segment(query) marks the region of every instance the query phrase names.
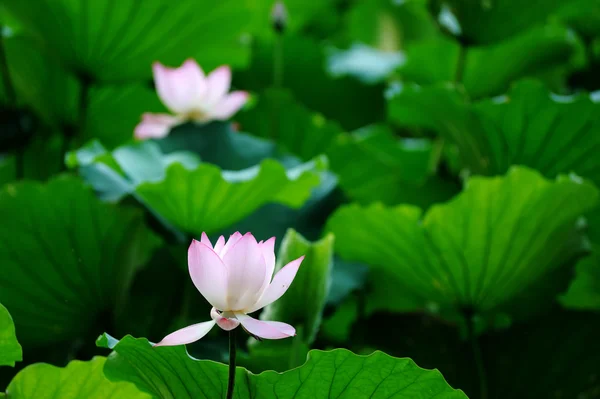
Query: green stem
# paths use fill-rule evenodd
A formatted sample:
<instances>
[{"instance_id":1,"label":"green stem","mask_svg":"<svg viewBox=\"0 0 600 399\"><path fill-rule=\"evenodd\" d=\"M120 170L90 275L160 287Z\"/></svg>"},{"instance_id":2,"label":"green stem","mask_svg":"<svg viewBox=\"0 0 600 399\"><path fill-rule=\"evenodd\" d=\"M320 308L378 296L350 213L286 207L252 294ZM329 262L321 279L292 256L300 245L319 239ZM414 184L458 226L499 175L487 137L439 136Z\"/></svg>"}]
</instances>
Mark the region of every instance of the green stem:
<instances>
[{"instance_id":1,"label":"green stem","mask_svg":"<svg viewBox=\"0 0 600 399\"><path fill-rule=\"evenodd\" d=\"M0 25L0 73L3 85L8 102L8 103L16 108L17 97L16 92L11 79L5 49L4 37L2 33L4 27ZM15 175L18 180L22 179L24 176L24 151L25 153L24 145L19 145L16 150L15 159ZM23 133L19 125L18 127L19 133Z\"/></svg>"},{"instance_id":2,"label":"green stem","mask_svg":"<svg viewBox=\"0 0 600 399\"><path fill-rule=\"evenodd\" d=\"M461 83L463 76L464 72L467 49L465 45L461 43L459 47L458 61L457 62L454 80L455 83Z\"/></svg>"},{"instance_id":3,"label":"green stem","mask_svg":"<svg viewBox=\"0 0 600 399\"><path fill-rule=\"evenodd\" d=\"M273 77L273 81L274 87L279 88L283 87L283 73L284 69L283 64L283 39L282 34L276 33L275 37L274 50L274 56Z\"/></svg>"},{"instance_id":4,"label":"green stem","mask_svg":"<svg viewBox=\"0 0 600 399\"><path fill-rule=\"evenodd\" d=\"M281 33L276 32L273 53L273 87L277 89L281 88L283 84L283 39ZM270 138L274 140L278 138L279 134L280 114L281 110L279 102L276 102L272 109Z\"/></svg>"},{"instance_id":5,"label":"green stem","mask_svg":"<svg viewBox=\"0 0 600 399\"><path fill-rule=\"evenodd\" d=\"M475 327L473 318L472 314L467 317L467 325L469 340L470 340L473 354L473 357L479 381L480 395L479 394L480 399L487 399L488 395L487 383L487 379L484 365L480 346L478 338L475 332Z\"/></svg>"},{"instance_id":6,"label":"green stem","mask_svg":"<svg viewBox=\"0 0 600 399\"><path fill-rule=\"evenodd\" d=\"M77 123L77 129L76 134L80 137L82 137L84 133L89 105L90 96L89 94L92 83L92 79L86 76L82 76L80 79L81 85L80 90L79 107L79 111Z\"/></svg>"},{"instance_id":7,"label":"green stem","mask_svg":"<svg viewBox=\"0 0 600 399\"><path fill-rule=\"evenodd\" d=\"M229 375L227 393L226 399L233 399L235 381L236 367L236 337L235 333L236 329L234 329L229 331Z\"/></svg>"},{"instance_id":8,"label":"green stem","mask_svg":"<svg viewBox=\"0 0 600 399\"><path fill-rule=\"evenodd\" d=\"M86 123L89 101L89 93L92 82L92 80L85 75L80 75L79 106L77 120L74 126L69 126L65 127L65 134L61 150L61 156L64 158L66 154L71 148L76 147L82 143L77 142L77 138L81 138L84 134ZM65 170L66 166L63 160L62 168Z\"/></svg>"},{"instance_id":9,"label":"green stem","mask_svg":"<svg viewBox=\"0 0 600 399\"><path fill-rule=\"evenodd\" d=\"M12 105L16 105L16 92L12 84L10 77L10 72L8 66L5 49L4 42L4 38L2 34L3 26L0 25L0 67L2 78L3 84L6 94L8 100Z\"/></svg>"}]
</instances>

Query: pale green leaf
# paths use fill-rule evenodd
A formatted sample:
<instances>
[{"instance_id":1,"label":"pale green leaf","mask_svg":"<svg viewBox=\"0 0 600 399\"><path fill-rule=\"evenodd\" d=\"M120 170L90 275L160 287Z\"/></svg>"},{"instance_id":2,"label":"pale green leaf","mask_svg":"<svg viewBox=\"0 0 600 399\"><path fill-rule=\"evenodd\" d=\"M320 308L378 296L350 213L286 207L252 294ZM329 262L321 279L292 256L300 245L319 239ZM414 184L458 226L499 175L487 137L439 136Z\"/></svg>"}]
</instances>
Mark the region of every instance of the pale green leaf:
<instances>
[{"instance_id":1,"label":"pale green leaf","mask_svg":"<svg viewBox=\"0 0 600 399\"><path fill-rule=\"evenodd\" d=\"M7 309L0 303L0 366L14 366L16 361L22 361L22 349L17 340L13 321Z\"/></svg>"},{"instance_id":2,"label":"pale green leaf","mask_svg":"<svg viewBox=\"0 0 600 399\"><path fill-rule=\"evenodd\" d=\"M9 399L53 399L57 398L64 399L151 399L151 396L138 390L133 384L125 382L111 382L103 375L103 367L106 361L105 357L95 357L89 361L74 360L65 367L61 368L45 363L37 363L29 366L20 371L13 379L6 390Z\"/></svg>"}]
</instances>

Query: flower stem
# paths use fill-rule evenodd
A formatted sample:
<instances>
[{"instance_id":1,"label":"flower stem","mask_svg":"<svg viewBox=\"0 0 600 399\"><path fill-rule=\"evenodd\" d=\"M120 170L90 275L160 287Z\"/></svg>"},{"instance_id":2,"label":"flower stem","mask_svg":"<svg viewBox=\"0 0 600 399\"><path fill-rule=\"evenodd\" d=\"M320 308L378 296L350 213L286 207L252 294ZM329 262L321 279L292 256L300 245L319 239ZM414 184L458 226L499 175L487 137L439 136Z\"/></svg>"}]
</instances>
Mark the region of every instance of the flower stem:
<instances>
[{"instance_id":1,"label":"flower stem","mask_svg":"<svg viewBox=\"0 0 600 399\"><path fill-rule=\"evenodd\" d=\"M229 375L227 393L226 399L232 399L233 397L235 381L236 367L236 335L235 333L236 329L229 330Z\"/></svg>"},{"instance_id":2,"label":"flower stem","mask_svg":"<svg viewBox=\"0 0 600 399\"><path fill-rule=\"evenodd\" d=\"M17 106L17 95L11 79L10 72L6 55L3 31L5 27L0 25L0 73L6 97L9 105L16 108ZM25 143L19 143L15 151L15 176L18 181L24 177L24 161ZM23 134L20 122L17 125L18 132L22 135Z\"/></svg>"},{"instance_id":3,"label":"flower stem","mask_svg":"<svg viewBox=\"0 0 600 399\"><path fill-rule=\"evenodd\" d=\"M480 394L480 399L487 399L488 395L487 386L487 379L480 346L479 344L479 340L475 331L475 325L472 314L469 314L467 320L468 338L471 343L473 358L475 365L479 382Z\"/></svg>"}]
</instances>

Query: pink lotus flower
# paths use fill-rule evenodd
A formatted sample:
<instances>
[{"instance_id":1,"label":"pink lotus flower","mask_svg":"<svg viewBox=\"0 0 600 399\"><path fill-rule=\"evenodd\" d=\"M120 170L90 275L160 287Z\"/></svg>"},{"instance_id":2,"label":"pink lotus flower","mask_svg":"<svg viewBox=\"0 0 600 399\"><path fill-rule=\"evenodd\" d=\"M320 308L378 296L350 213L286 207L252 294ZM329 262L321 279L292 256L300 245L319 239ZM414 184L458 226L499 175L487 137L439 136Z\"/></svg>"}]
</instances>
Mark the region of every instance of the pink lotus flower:
<instances>
[{"instance_id":1,"label":"pink lotus flower","mask_svg":"<svg viewBox=\"0 0 600 399\"><path fill-rule=\"evenodd\" d=\"M175 115L144 113L141 122L136 126L134 134L137 139L160 138L165 137L174 126L189 121L204 123L214 120L227 120L239 110L246 102L248 98L248 93L241 91L235 91L228 94L231 82L231 69L227 66L222 66L216 69L206 76L196 61L188 58L179 68L168 68L156 61L153 65L154 80L161 102Z\"/></svg>"},{"instance_id":2,"label":"pink lotus flower","mask_svg":"<svg viewBox=\"0 0 600 399\"><path fill-rule=\"evenodd\" d=\"M190 275L195 286L212 306L211 315L212 321L195 324L171 333L154 346L171 346L192 343L204 337L216 324L224 330L228 331L234 329L240 325L252 335L266 339L280 339L295 336L295 328L282 322L258 320L247 315L279 299L287 290L295 277L304 256L290 262L279 271L271 281L275 265L275 256L274 252L275 236L264 242L257 242L253 235L248 233L243 236L237 231L226 241L221 235L213 247L207 236L203 232L200 243L194 239L188 250L188 263Z\"/></svg>"}]
</instances>

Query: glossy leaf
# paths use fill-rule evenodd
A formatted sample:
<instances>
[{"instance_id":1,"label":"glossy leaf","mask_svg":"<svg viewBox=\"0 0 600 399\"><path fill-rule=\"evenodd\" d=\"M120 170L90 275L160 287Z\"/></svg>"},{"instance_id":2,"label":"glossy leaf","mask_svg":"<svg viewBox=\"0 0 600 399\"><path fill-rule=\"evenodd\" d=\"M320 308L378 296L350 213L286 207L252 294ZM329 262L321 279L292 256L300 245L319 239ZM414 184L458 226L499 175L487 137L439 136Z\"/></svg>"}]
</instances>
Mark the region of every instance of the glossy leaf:
<instances>
[{"instance_id":1,"label":"glossy leaf","mask_svg":"<svg viewBox=\"0 0 600 399\"><path fill-rule=\"evenodd\" d=\"M326 152L330 144L342 130L337 123L328 121L320 114L312 112L297 102L289 91L273 89L268 89L261 94L255 107L247 112L239 114L236 119L241 125L242 130L258 136L274 140L283 149L298 156L302 159L307 160Z\"/></svg>"},{"instance_id":2,"label":"glossy leaf","mask_svg":"<svg viewBox=\"0 0 600 399\"><path fill-rule=\"evenodd\" d=\"M48 364L38 363L28 366L17 374L6 389L6 393L10 399L51 399L55 398L68 399L151 399L149 395L138 390L133 384L125 382L111 382L103 375L103 367L106 361L105 357L96 357L89 361L74 360L65 367L61 368Z\"/></svg>"},{"instance_id":3,"label":"glossy leaf","mask_svg":"<svg viewBox=\"0 0 600 399\"><path fill-rule=\"evenodd\" d=\"M60 62L44 51L37 42L26 36L14 36L2 40L6 53L7 64L11 81L17 96L18 103L32 108L39 117L46 123L57 128L76 123L78 116L78 102L80 98L80 83L64 69Z\"/></svg>"},{"instance_id":4,"label":"glossy leaf","mask_svg":"<svg viewBox=\"0 0 600 399\"><path fill-rule=\"evenodd\" d=\"M77 178L59 177L46 184L27 182L5 185L0 192L0 218L4 221L0 229L0 300L12 314L22 344L31 346L49 344L68 339L73 339L85 333L100 312L118 305L127 291L133 275L138 267L145 262L156 241L144 224L141 213L125 207L118 208L101 202Z\"/></svg>"},{"instance_id":5,"label":"glossy leaf","mask_svg":"<svg viewBox=\"0 0 600 399\"><path fill-rule=\"evenodd\" d=\"M468 50L465 59L464 71L462 75L462 81L468 93L474 98L478 98L490 95L500 94L508 89L510 83L515 80L527 76L532 76L557 68L570 68L583 62L581 58L585 50L579 38L568 29L561 26L551 25L529 31L519 36L496 45Z\"/></svg>"},{"instance_id":6,"label":"glossy leaf","mask_svg":"<svg viewBox=\"0 0 600 399\"><path fill-rule=\"evenodd\" d=\"M529 31L519 36L497 44L483 47L462 48L458 42L445 38L440 38L416 43L406 50L406 63L399 69L404 80L422 85L427 85L445 82L461 82L472 97L478 98L490 95L498 95L505 91L513 80L559 67L566 67L573 63L581 62L582 43L569 30L561 26L551 25Z\"/></svg>"},{"instance_id":7,"label":"glossy leaf","mask_svg":"<svg viewBox=\"0 0 600 399\"><path fill-rule=\"evenodd\" d=\"M298 398L331 397L360 399L367 398L379 399L393 397L412 399L450 399L467 398L461 391L452 389L444 380L439 372L421 369L411 359L393 358L379 351L367 356L358 356L342 348L332 351L310 351L307 362L301 367L281 374L270 371L255 375L242 368L237 369L234 398L285 398L294 396ZM104 371L108 378L114 381L131 381L141 390L160 398L223 398L227 385L227 365L190 358L183 346L153 348L146 339L138 339L128 336L119 341L105 334L98 341L98 346L109 347L116 352L107 360Z\"/></svg>"},{"instance_id":8,"label":"glossy leaf","mask_svg":"<svg viewBox=\"0 0 600 399\"><path fill-rule=\"evenodd\" d=\"M424 139L399 139L394 137L390 129L384 126L371 126L347 135L339 135L327 152L331 165L331 169L338 175L340 186L351 199L364 204L379 201L389 204L410 203L426 206L449 198L458 190L453 184L434 177L437 150L431 141Z\"/></svg>"},{"instance_id":9,"label":"glossy leaf","mask_svg":"<svg viewBox=\"0 0 600 399\"><path fill-rule=\"evenodd\" d=\"M97 139L110 149L115 148L126 143L133 141L134 128L139 123L144 112L166 112L156 93L152 88L139 84L132 84L128 85L110 85L94 86L90 89L85 125L83 133L83 140Z\"/></svg>"},{"instance_id":10,"label":"glossy leaf","mask_svg":"<svg viewBox=\"0 0 600 399\"><path fill-rule=\"evenodd\" d=\"M584 15L595 2L587 0L549 0L541 2L533 1L524 3L517 0L489 1L450 0L446 2L459 21L464 41L478 45L498 42L516 35L531 28L545 24L550 16L557 15L564 6L571 5L577 9L579 15Z\"/></svg>"},{"instance_id":11,"label":"glossy leaf","mask_svg":"<svg viewBox=\"0 0 600 399\"><path fill-rule=\"evenodd\" d=\"M16 361L22 361L22 349L17 339L13 321L7 309L0 303L0 366L14 366Z\"/></svg>"},{"instance_id":12,"label":"glossy leaf","mask_svg":"<svg viewBox=\"0 0 600 399\"><path fill-rule=\"evenodd\" d=\"M485 134L473 131L467 133L473 136L478 135L481 139L479 146L483 154L483 165L473 165L472 168L487 173L503 173L512 164L523 164L539 170L549 177L553 177L560 173L574 172L600 183L600 159L592 155L600 149L600 104L586 94L571 96L560 96L550 93L542 84L532 81L523 81L513 87L507 96L491 101L484 101L475 105L474 112L483 120L481 125Z\"/></svg>"},{"instance_id":13,"label":"glossy leaf","mask_svg":"<svg viewBox=\"0 0 600 399\"><path fill-rule=\"evenodd\" d=\"M186 152L162 153L157 143L149 141L117 148L109 153L99 142L92 142L79 150L68 155L67 164L71 167L77 167L86 180L107 200L116 201L127 195L132 195L151 210L168 227L175 227L184 231L199 234L204 231L217 232L229 227L267 204L279 204L293 208L299 208L310 198L312 189L319 185L327 164L326 159L321 157L288 169L273 159L266 159L259 165L237 171L224 171L208 163L201 163L195 154ZM243 150L238 143L231 142L235 149ZM332 190L329 183L325 188L327 193Z\"/></svg>"},{"instance_id":14,"label":"glossy leaf","mask_svg":"<svg viewBox=\"0 0 600 399\"><path fill-rule=\"evenodd\" d=\"M49 48L49 52L57 55L71 72L94 79L119 81L129 79L146 79L151 77L151 63L157 60L172 66L180 64L188 57L194 57L208 71L221 64L240 66L247 62L248 47L242 36L249 27L248 10L243 3L230 0L219 2L185 0L174 3L163 0L146 0L142 8L135 0L126 0L117 4L110 0L89 1L85 0L39 0L26 4L18 0L6 0L5 4L7 11L19 19L27 29Z\"/></svg>"},{"instance_id":15,"label":"glossy leaf","mask_svg":"<svg viewBox=\"0 0 600 399\"><path fill-rule=\"evenodd\" d=\"M318 241L313 243L308 241L294 230L289 229L281 244L277 258L276 272L292 260L305 256L301 266L292 284L283 297L264 308L260 318L264 320L272 320L281 321L292 325L296 328L297 334L293 340L271 341L266 341L259 342L251 339L249 343L250 358L253 364L258 364L262 370L271 369L281 371L299 366L304 362L308 349L314 341L319 330L322 316L329 290L332 283L331 275L334 237L330 234Z\"/></svg>"},{"instance_id":16,"label":"glossy leaf","mask_svg":"<svg viewBox=\"0 0 600 399\"><path fill-rule=\"evenodd\" d=\"M332 271L334 236L329 234L320 240L313 242L308 241L294 230L289 229L282 241L277 258L276 272L288 263L300 257L305 256L301 266L292 284L283 297L266 307L261 315L262 320L280 320L296 326L302 326L303 333L298 336L309 344L314 341L321 321L321 317L332 282Z\"/></svg>"},{"instance_id":17,"label":"glossy leaf","mask_svg":"<svg viewBox=\"0 0 600 399\"><path fill-rule=\"evenodd\" d=\"M463 167L475 173L486 174L502 174L512 165L519 164L535 168L548 177L554 177L561 173L573 172L598 182L599 177L600 159L591 155L600 147L600 120L598 111L600 106L591 95L560 96L549 92L540 82L526 80L518 83L504 96L469 104L460 91L450 86L435 86L424 88L412 85L404 85L390 100L388 110L390 118L399 125L427 127L434 130L458 146Z\"/></svg>"},{"instance_id":18,"label":"glossy leaf","mask_svg":"<svg viewBox=\"0 0 600 399\"><path fill-rule=\"evenodd\" d=\"M177 228L190 233L214 232L224 228L244 218L263 205L270 203L277 203L298 209L310 196L311 189L320 183L318 172L324 170L326 162L322 157L312 161L287 171L281 164L276 161L267 159L255 167L239 171L223 171L213 165L203 163L193 170L189 170L177 162L167 168L165 179L158 182L146 182L136 186L135 195L143 204Z\"/></svg>"},{"instance_id":19,"label":"glossy leaf","mask_svg":"<svg viewBox=\"0 0 600 399\"><path fill-rule=\"evenodd\" d=\"M385 207L380 204L363 207L353 205L342 207L333 215L328 224L329 228L336 236L336 251L344 258L368 263L375 274L379 269L388 277L387 281L396 287L394 297L413 304L412 308L453 312L469 309L485 314L493 314L501 305L525 290L546 274L554 270L581 248L581 241L573 237L576 219L596 204L598 192L595 187L575 177L559 176L556 181L548 181L536 172L525 168L512 167L505 176L493 178L473 177L468 180L465 191L448 203L433 206L424 216L419 208L408 206ZM389 294L389 288L381 288Z\"/></svg>"}]
</instances>

